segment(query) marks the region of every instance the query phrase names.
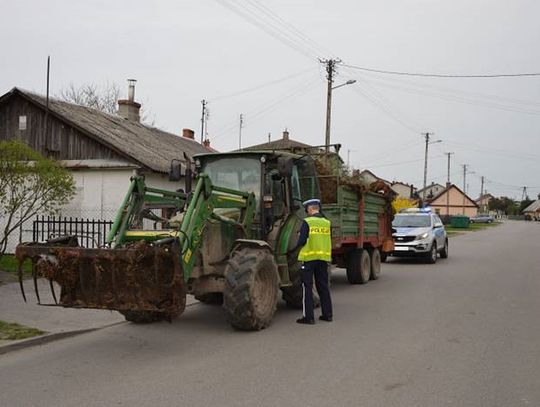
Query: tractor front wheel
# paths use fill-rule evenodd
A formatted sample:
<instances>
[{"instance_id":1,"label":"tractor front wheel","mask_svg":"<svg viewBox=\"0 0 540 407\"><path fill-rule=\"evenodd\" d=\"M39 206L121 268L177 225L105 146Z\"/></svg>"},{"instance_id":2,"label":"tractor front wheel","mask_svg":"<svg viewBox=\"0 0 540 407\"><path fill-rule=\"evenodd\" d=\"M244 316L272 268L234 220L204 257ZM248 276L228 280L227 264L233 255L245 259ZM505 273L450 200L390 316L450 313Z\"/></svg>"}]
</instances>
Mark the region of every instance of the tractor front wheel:
<instances>
[{"instance_id":1,"label":"tractor front wheel","mask_svg":"<svg viewBox=\"0 0 540 407\"><path fill-rule=\"evenodd\" d=\"M263 248L243 247L233 253L225 270L225 289L223 295L223 306L227 314L229 321L234 328L242 330L262 330L270 324L276 310L279 290L279 279L277 266L274 257L269 250Z\"/></svg>"}]
</instances>

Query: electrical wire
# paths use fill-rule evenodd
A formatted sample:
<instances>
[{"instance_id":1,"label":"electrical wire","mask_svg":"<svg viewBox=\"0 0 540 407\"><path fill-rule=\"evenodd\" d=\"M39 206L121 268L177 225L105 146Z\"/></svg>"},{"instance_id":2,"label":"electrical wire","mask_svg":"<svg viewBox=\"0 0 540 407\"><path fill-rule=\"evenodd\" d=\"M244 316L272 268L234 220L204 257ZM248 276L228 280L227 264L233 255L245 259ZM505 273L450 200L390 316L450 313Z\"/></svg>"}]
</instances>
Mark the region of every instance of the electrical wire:
<instances>
[{"instance_id":1,"label":"electrical wire","mask_svg":"<svg viewBox=\"0 0 540 407\"><path fill-rule=\"evenodd\" d=\"M277 97L257 108L251 110L244 114L245 122L244 127L247 127L257 119L275 110L283 105L285 101L294 99L301 96L314 89L319 80L318 75L316 77L304 82L299 86L288 92ZM224 127L221 130L216 132L214 139L218 139L227 135L238 128L238 123L236 119L230 126Z\"/></svg>"},{"instance_id":2,"label":"electrical wire","mask_svg":"<svg viewBox=\"0 0 540 407\"><path fill-rule=\"evenodd\" d=\"M284 82L313 70L315 68L311 67L301 71L288 75L284 77L267 82L266 83L249 88L212 98L207 101L209 103L223 100L253 92L267 87L273 85Z\"/></svg>"},{"instance_id":3,"label":"electrical wire","mask_svg":"<svg viewBox=\"0 0 540 407\"><path fill-rule=\"evenodd\" d=\"M540 101L526 100L522 99L510 98L494 94L490 94L460 90L460 89L444 87L439 85L431 85L424 82L417 82L398 77L394 77L375 74L367 72L356 73L364 76L364 78L372 81L386 83L396 83L401 85L405 84L416 88L425 90L425 88L430 89L444 93L447 93L453 96L461 96L485 99L489 101L498 100L512 104L533 106L537 107L540 106Z\"/></svg>"},{"instance_id":4,"label":"electrical wire","mask_svg":"<svg viewBox=\"0 0 540 407\"><path fill-rule=\"evenodd\" d=\"M286 30L293 35L295 35L303 42L315 52L321 54L321 50L324 55L334 56L333 54L301 31L294 25L288 22L271 10L266 6L260 2L256 0L246 0L250 3L257 9L261 11L268 17L274 20L277 24L282 26Z\"/></svg>"},{"instance_id":5,"label":"electrical wire","mask_svg":"<svg viewBox=\"0 0 540 407\"><path fill-rule=\"evenodd\" d=\"M273 23L263 18L255 12L250 9L246 8L246 4L240 5L231 0L215 0L219 3L255 26L261 29L274 38L295 51L310 59L317 59L317 55L314 54L305 50L302 42L286 33Z\"/></svg>"},{"instance_id":6,"label":"electrical wire","mask_svg":"<svg viewBox=\"0 0 540 407\"><path fill-rule=\"evenodd\" d=\"M426 73L421 73L398 71L385 70L363 67L347 64L343 64L348 68L370 72L392 75L410 76L423 77L446 78L493 78L516 77L531 77L540 76L540 73L532 72L534 73L517 73L511 74L507 73L501 74L474 74L458 75L448 74Z\"/></svg>"},{"instance_id":7,"label":"electrical wire","mask_svg":"<svg viewBox=\"0 0 540 407\"><path fill-rule=\"evenodd\" d=\"M367 79L370 83L385 87L423 96L433 97L438 98L443 100L484 107L488 107L506 111L522 113L540 116L540 110L528 109L512 105L499 103L492 101L485 101L477 99L472 99L458 95L444 94L423 89L420 89L408 86L389 84L384 82L371 79Z\"/></svg>"}]
</instances>

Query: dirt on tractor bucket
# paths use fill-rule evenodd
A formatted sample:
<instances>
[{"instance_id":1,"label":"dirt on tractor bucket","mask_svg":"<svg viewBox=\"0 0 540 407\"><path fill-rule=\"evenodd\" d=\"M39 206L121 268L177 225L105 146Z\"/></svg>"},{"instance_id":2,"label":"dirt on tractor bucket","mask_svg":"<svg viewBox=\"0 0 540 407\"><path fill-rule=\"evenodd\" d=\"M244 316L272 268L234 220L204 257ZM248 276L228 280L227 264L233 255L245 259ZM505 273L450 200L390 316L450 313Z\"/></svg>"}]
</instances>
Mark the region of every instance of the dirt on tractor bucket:
<instances>
[{"instance_id":1,"label":"dirt on tractor bucket","mask_svg":"<svg viewBox=\"0 0 540 407\"><path fill-rule=\"evenodd\" d=\"M52 282L59 284L61 288L58 305L75 308L92 308L122 311L153 311L162 313L168 319L174 318L183 312L186 298L183 276L180 260L180 252L176 244L155 246L142 241L117 249L94 249L45 243L24 243L17 246L16 256L20 263L29 258L32 262L34 282L39 276L49 279L55 300L56 296ZM21 288L24 296L24 289L21 281ZM36 293L39 302L39 293Z\"/></svg>"}]
</instances>

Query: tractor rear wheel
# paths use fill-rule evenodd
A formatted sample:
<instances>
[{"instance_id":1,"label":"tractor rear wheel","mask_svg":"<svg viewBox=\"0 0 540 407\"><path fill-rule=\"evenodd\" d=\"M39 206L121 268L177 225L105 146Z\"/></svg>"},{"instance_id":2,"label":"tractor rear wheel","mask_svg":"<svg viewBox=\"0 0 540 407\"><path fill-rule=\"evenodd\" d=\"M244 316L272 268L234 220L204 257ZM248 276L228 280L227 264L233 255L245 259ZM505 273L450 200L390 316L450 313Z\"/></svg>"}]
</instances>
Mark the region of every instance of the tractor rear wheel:
<instances>
[{"instance_id":1,"label":"tractor rear wheel","mask_svg":"<svg viewBox=\"0 0 540 407\"><path fill-rule=\"evenodd\" d=\"M262 330L270 324L276 310L279 290L279 279L277 266L273 255L267 250L263 248L243 247L232 254L225 271L225 289L223 295L223 306L227 314L229 321L233 327L242 330Z\"/></svg>"},{"instance_id":2,"label":"tractor rear wheel","mask_svg":"<svg viewBox=\"0 0 540 407\"><path fill-rule=\"evenodd\" d=\"M347 278L350 284L364 284L368 282L371 274L370 258L369 254L367 250L359 249L353 249L347 256L347 266L346 270Z\"/></svg>"}]
</instances>

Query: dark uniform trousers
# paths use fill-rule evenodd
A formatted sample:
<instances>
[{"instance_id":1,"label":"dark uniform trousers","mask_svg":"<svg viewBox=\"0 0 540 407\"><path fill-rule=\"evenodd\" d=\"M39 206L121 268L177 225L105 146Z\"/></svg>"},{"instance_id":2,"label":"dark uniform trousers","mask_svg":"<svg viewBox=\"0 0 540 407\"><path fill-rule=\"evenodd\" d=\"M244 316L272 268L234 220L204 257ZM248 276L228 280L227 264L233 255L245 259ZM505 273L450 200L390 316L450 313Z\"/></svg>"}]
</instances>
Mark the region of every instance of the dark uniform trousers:
<instances>
[{"instance_id":1,"label":"dark uniform trousers","mask_svg":"<svg viewBox=\"0 0 540 407\"><path fill-rule=\"evenodd\" d=\"M332 305L328 283L328 266L327 261L319 260L309 261L303 263L301 270L301 279L303 287L303 317L309 320L314 320L313 282L314 278L317 292L320 298L322 311L322 315L326 317L333 317Z\"/></svg>"}]
</instances>

